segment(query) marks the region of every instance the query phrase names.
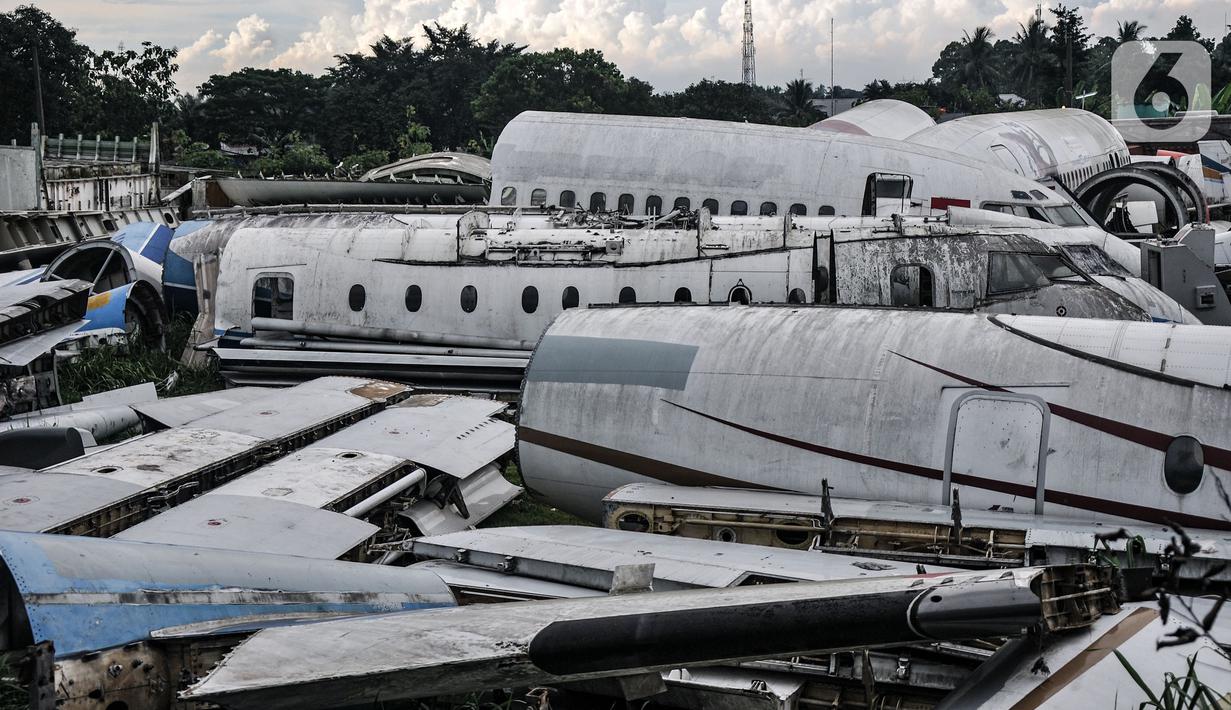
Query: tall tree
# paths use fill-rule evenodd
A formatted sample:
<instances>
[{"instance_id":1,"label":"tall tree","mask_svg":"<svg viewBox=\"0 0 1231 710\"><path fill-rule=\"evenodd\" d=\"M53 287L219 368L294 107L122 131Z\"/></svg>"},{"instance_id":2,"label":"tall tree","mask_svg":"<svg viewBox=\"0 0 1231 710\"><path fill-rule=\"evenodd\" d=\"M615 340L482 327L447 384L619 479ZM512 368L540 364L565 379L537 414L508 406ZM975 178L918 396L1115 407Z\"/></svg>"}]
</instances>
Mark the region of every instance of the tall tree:
<instances>
[{"instance_id":1,"label":"tall tree","mask_svg":"<svg viewBox=\"0 0 1231 710\"><path fill-rule=\"evenodd\" d=\"M47 13L33 6L23 5L10 12L0 14L0 75L4 92L0 99L0 140L18 139L22 143L28 141L31 123L37 120L34 56L37 51L41 74L43 107L46 120L45 132L75 132L82 112L82 99L89 86L92 62L90 49L77 41L75 30L67 28Z\"/></svg>"},{"instance_id":2,"label":"tall tree","mask_svg":"<svg viewBox=\"0 0 1231 710\"><path fill-rule=\"evenodd\" d=\"M1218 91L1231 84L1231 33L1227 33L1218 43L1212 53L1211 59L1212 69L1212 89Z\"/></svg>"},{"instance_id":3,"label":"tall tree","mask_svg":"<svg viewBox=\"0 0 1231 710\"><path fill-rule=\"evenodd\" d=\"M478 41L464 25L456 30L434 25L423 27L427 43L419 49L410 38L394 39L385 36L372 46L370 54L348 54L337 57L337 66L327 71L330 82L326 111L328 118L324 141L331 154L359 153L368 150L402 151L398 143L406 127L407 108L417 108L415 121L427 129L436 148L461 149L488 139L475 117L472 102L490 76L503 61L524 51L521 46Z\"/></svg>"},{"instance_id":4,"label":"tall tree","mask_svg":"<svg viewBox=\"0 0 1231 710\"><path fill-rule=\"evenodd\" d=\"M782 93L782 102L783 108L779 116L779 121L787 125L798 126L807 126L821 119L821 114L812 103L817 97L817 93L811 82L801 78L789 81Z\"/></svg>"},{"instance_id":5,"label":"tall tree","mask_svg":"<svg viewBox=\"0 0 1231 710\"><path fill-rule=\"evenodd\" d=\"M1075 83L1085 71L1090 40L1094 37L1088 30L1078 8L1069 8L1062 4L1048 11L1055 17L1055 23L1052 27L1052 50L1060 69L1060 84L1057 88L1057 94L1061 94L1065 85L1064 79L1067 74L1072 76ZM1070 96L1059 95L1059 99L1067 105L1070 101Z\"/></svg>"},{"instance_id":6,"label":"tall tree","mask_svg":"<svg viewBox=\"0 0 1231 710\"><path fill-rule=\"evenodd\" d=\"M472 106L479 123L489 134L494 135L510 120L523 111L532 109L589 113L622 113L643 114L652 108L652 86L635 78L626 79L615 64L605 60L601 52L593 49L579 51L562 47L547 53L524 53L505 59L483 85Z\"/></svg>"},{"instance_id":7,"label":"tall tree","mask_svg":"<svg viewBox=\"0 0 1231 710\"><path fill-rule=\"evenodd\" d=\"M320 128L320 108L323 104L327 82L305 73L288 69L256 69L248 67L226 75L214 75L199 87L200 106L199 133L192 138L213 145L223 142L255 145L269 149L282 146L292 133L298 132L311 139ZM355 111L363 111L364 107L355 107Z\"/></svg>"},{"instance_id":8,"label":"tall tree","mask_svg":"<svg viewBox=\"0 0 1231 710\"><path fill-rule=\"evenodd\" d=\"M966 86L973 89L989 89L998 77L994 59L993 45L991 41L993 34L988 26L978 26L973 33L965 32L961 45L961 76Z\"/></svg>"},{"instance_id":9,"label":"tall tree","mask_svg":"<svg viewBox=\"0 0 1231 710\"><path fill-rule=\"evenodd\" d=\"M174 110L173 100L177 93L172 77L179 67L175 62L178 49L166 49L148 42L142 42L140 52L121 46L117 51L106 50L93 57L90 87L83 117L77 128L91 133L135 136L148 132L151 123L171 116Z\"/></svg>"},{"instance_id":10,"label":"tall tree","mask_svg":"<svg viewBox=\"0 0 1231 710\"><path fill-rule=\"evenodd\" d=\"M772 124L776 118L776 108L781 102L780 96L774 91L764 87L707 79L694 83L679 92L663 95L661 99L660 111L666 115L707 119Z\"/></svg>"},{"instance_id":11,"label":"tall tree","mask_svg":"<svg viewBox=\"0 0 1231 710\"><path fill-rule=\"evenodd\" d=\"M1136 20L1127 20L1118 23L1116 40L1117 44L1122 44L1127 42L1143 40L1142 36L1147 26Z\"/></svg>"},{"instance_id":12,"label":"tall tree","mask_svg":"<svg viewBox=\"0 0 1231 710\"><path fill-rule=\"evenodd\" d=\"M1186 41L1191 41L1200 44L1205 47L1207 51L1213 51L1215 47L1214 39L1203 38L1201 34L1196 27L1192 18L1187 15L1180 15L1175 25L1163 39L1169 40Z\"/></svg>"},{"instance_id":13,"label":"tall tree","mask_svg":"<svg viewBox=\"0 0 1231 710\"><path fill-rule=\"evenodd\" d=\"M1010 67L1010 76L1018 84L1033 103L1041 105L1046 83L1054 76L1058 64L1052 52L1047 34L1047 27L1041 18L1032 18L1027 25L1019 25L1019 30L1014 37L1014 48Z\"/></svg>"},{"instance_id":14,"label":"tall tree","mask_svg":"<svg viewBox=\"0 0 1231 710\"><path fill-rule=\"evenodd\" d=\"M421 107L432 106L434 111L423 113L421 119L430 131L435 145L444 148L461 149L466 147L467 142L479 136L480 132L471 104L483 85L502 62L521 53L525 48L492 41L481 43L471 34L465 25L455 31L438 25L423 27L428 42L423 51L427 76L427 94L414 105Z\"/></svg>"}]
</instances>

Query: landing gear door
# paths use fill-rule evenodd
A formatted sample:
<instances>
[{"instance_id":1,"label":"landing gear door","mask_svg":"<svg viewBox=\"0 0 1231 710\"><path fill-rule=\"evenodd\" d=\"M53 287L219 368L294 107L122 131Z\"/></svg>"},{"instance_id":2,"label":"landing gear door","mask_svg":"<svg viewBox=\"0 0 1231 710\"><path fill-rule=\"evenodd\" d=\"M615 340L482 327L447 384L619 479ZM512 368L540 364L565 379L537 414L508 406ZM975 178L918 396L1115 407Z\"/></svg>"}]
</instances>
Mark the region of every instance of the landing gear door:
<instances>
[{"instance_id":1,"label":"landing gear door","mask_svg":"<svg viewBox=\"0 0 1231 710\"><path fill-rule=\"evenodd\" d=\"M816 237L814 247L813 290L815 303L823 304L834 303L836 298L836 278L833 261L835 257L833 243L832 232L824 236Z\"/></svg>"},{"instance_id":2,"label":"landing gear door","mask_svg":"<svg viewBox=\"0 0 1231 710\"><path fill-rule=\"evenodd\" d=\"M1043 513L1047 445L1050 415L1046 402L1034 395L972 391L959 396L950 410L943 482L942 504L951 504L953 485L960 487L962 508L985 510L994 506L1025 512Z\"/></svg>"}]
</instances>

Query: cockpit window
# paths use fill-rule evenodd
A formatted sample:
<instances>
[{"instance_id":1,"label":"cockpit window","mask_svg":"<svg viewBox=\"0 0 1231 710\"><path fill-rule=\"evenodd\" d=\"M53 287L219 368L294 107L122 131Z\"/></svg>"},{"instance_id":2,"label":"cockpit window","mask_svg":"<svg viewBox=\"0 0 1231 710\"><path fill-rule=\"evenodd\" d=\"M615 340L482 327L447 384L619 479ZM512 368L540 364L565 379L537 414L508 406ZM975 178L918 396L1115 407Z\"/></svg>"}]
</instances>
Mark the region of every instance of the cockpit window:
<instances>
[{"instance_id":1,"label":"cockpit window","mask_svg":"<svg viewBox=\"0 0 1231 710\"><path fill-rule=\"evenodd\" d=\"M1075 264L1086 273L1097 275L1107 275L1121 277L1130 277L1131 273L1107 254L1102 248L1092 244L1068 244L1060 247Z\"/></svg>"},{"instance_id":2,"label":"cockpit window","mask_svg":"<svg viewBox=\"0 0 1231 710\"><path fill-rule=\"evenodd\" d=\"M1043 208L1047 215L1051 223L1067 227L1074 226L1086 226L1086 223L1078 211L1071 206L1067 205L1057 207L1049 206Z\"/></svg>"},{"instance_id":3,"label":"cockpit window","mask_svg":"<svg viewBox=\"0 0 1231 710\"><path fill-rule=\"evenodd\" d=\"M1047 286L1051 283L1069 280L1084 280L1082 276L1075 271L1056 254L1040 254L995 252L989 254L988 285L987 291L988 295L1036 289Z\"/></svg>"},{"instance_id":4,"label":"cockpit window","mask_svg":"<svg viewBox=\"0 0 1231 710\"><path fill-rule=\"evenodd\" d=\"M1033 205L998 203L986 202L982 204L982 209L1000 212L1045 222L1050 222L1049 218L1042 212L1040 208Z\"/></svg>"}]
</instances>

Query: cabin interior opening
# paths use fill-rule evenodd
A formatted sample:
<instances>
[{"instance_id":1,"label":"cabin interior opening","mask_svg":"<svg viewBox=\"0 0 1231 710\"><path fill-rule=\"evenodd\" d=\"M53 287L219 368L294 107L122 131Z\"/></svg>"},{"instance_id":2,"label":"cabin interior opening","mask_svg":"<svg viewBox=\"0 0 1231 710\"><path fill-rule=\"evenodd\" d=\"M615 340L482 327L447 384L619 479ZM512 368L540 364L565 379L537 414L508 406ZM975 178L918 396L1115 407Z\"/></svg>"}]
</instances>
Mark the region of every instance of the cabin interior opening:
<instances>
[{"instance_id":1,"label":"cabin interior opening","mask_svg":"<svg viewBox=\"0 0 1231 710\"><path fill-rule=\"evenodd\" d=\"M256 279L253 289L253 299L252 308L253 316L262 318L293 319L294 279L288 274L262 274Z\"/></svg>"}]
</instances>

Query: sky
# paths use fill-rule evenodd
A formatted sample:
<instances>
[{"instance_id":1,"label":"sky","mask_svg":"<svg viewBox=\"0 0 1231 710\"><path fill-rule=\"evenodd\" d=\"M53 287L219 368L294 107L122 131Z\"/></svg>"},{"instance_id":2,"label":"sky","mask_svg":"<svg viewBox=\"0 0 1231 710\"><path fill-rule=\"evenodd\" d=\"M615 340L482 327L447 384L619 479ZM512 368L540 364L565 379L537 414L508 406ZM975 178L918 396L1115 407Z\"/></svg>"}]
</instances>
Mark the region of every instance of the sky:
<instances>
[{"instance_id":1,"label":"sky","mask_svg":"<svg viewBox=\"0 0 1231 710\"><path fill-rule=\"evenodd\" d=\"M362 51L381 36L421 36L421 24L435 22L454 27L467 23L480 38L519 43L539 52L563 46L600 49L627 74L648 81L660 90L678 90L699 79L740 80L743 0L278 0L247 2L240 0L34 0L35 4L78 31L78 39L98 50L147 41L180 48L178 83L182 91L190 91L211 75L245 67L287 67L315 73L332 64L334 54ZM859 89L872 79L925 80L941 47L978 25L989 25L997 38L1010 38L1035 10L1035 0L752 0L758 83L776 86L802 76L816 83L830 84L831 17L835 32L833 72L838 85ZM1164 34L1182 13L1192 16L1203 35L1221 38L1231 3L1208 0L1100 0L1075 2L1096 35L1113 34L1119 20L1143 21L1149 33ZM9 11L19 3L0 0L0 10Z\"/></svg>"}]
</instances>

